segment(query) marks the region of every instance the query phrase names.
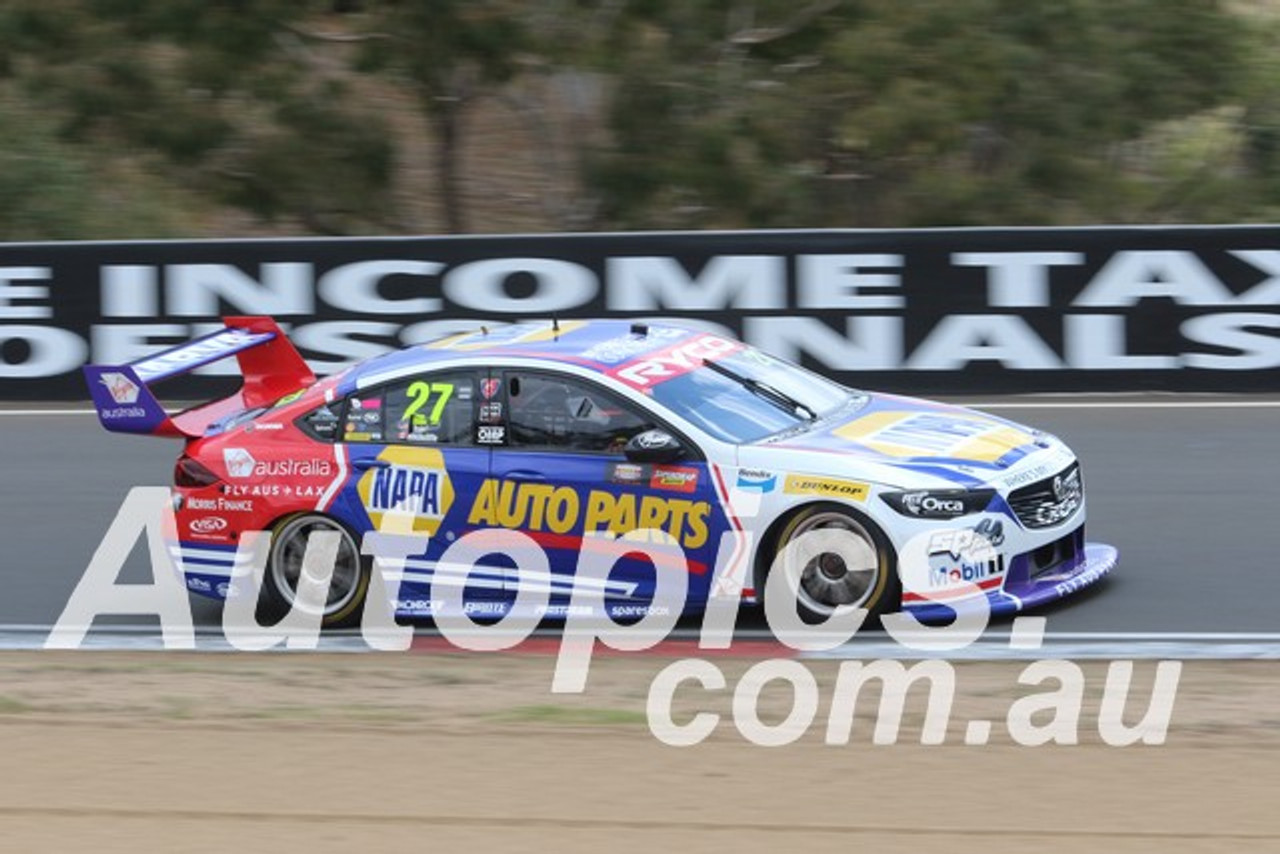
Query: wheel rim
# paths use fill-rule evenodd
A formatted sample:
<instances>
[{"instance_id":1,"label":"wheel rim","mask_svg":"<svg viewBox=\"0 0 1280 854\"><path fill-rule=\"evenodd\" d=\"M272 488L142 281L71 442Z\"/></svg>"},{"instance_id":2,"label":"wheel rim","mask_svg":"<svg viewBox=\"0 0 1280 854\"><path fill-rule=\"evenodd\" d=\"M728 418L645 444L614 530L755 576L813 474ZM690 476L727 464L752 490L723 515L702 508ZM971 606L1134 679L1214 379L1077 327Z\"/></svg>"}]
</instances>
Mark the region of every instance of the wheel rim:
<instances>
[{"instance_id":1,"label":"wheel rim","mask_svg":"<svg viewBox=\"0 0 1280 854\"><path fill-rule=\"evenodd\" d=\"M304 558L308 541L313 533L326 531L337 532L340 536L336 559L324 606L319 611L325 617L342 612L359 593L361 574L359 554L351 535L337 522L321 516L305 516L290 521L277 533L272 546L270 568L271 577L276 589L291 609L296 606L307 612L316 612L305 602L299 602L297 594L299 584L305 571ZM308 575L308 579L315 580L315 575Z\"/></svg>"},{"instance_id":2,"label":"wheel rim","mask_svg":"<svg viewBox=\"0 0 1280 854\"><path fill-rule=\"evenodd\" d=\"M800 604L812 612L825 615L833 612L839 607L861 607L870 599L880 585L880 562L875 542L866 528L846 514L834 511L814 513L802 521L791 534L790 542L799 542L804 535L820 531L838 531L852 535L862 546L838 551L825 549L802 549L800 558L803 562L798 572L797 597ZM788 565L788 572L794 572L794 566Z\"/></svg>"}]
</instances>

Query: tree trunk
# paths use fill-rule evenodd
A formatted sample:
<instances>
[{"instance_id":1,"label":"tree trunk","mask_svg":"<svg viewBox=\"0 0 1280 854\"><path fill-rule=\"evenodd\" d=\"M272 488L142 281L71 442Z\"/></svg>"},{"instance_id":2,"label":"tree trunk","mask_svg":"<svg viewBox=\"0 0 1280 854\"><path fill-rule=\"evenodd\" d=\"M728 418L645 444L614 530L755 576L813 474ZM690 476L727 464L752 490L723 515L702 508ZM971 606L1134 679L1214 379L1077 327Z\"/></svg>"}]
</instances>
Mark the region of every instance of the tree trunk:
<instances>
[{"instance_id":1,"label":"tree trunk","mask_svg":"<svg viewBox=\"0 0 1280 854\"><path fill-rule=\"evenodd\" d=\"M446 231L453 234L465 233L467 229L467 220L464 207L459 169L459 150L463 103L460 99L441 103L433 114L437 141L436 166L439 189Z\"/></svg>"}]
</instances>

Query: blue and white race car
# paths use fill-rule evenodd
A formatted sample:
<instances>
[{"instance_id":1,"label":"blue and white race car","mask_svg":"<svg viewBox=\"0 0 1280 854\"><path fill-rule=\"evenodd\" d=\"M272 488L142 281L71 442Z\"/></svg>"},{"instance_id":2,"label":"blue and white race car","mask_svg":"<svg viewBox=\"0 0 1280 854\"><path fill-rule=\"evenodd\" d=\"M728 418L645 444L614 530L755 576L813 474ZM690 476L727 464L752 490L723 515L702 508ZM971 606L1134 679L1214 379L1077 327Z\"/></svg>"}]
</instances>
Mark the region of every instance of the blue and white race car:
<instances>
[{"instance_id":1,"label":"blue and white race car","mask_svg":"<svg viewBox=\"0 0 1280 854\"><path fill-rule=\"evenodd\" d=\"M652 607L660 573L681 572L688 578L681 611L698 612L716 594L758 602L776 557L810 533L839 531L855 547L803 553L793 590L801 616L819 621L843 606L860 606L875 615L906 608L924 619L949 618L960 602L981 597L993 613L1011 613L1061 599L1103 578L1116 564L1114 548L1085 542L1085 501L1080 466L1070 449L1051 435L973 410L916 399L853 390L726 337L684 327L607 320L524 323L466 333L377 357L319 382L272 319L226 318L226 329L132 364L89 366L85 371L102 423L108 430L178 437L186 443L175 470L176 540L173 547L190 590L213 597L232 595L246 556L237 548L246 531L272 532L264 593L280 609L296 603L308 538L319 530L339 534L336 564L322 609L326 626L357 620L370 590L371 561L360 548L366 533L390 527L422 539L405 563L393 610L405 618L439 616L451 607L499 618L532 596L541 614L555 618L588 601L611 618L633 617ZM230 397L169 416L148 385L234 354L245 384ZM442 570L445 551L468 535L498 529L518 532L546 558L523 566L500 554L476 561L465 574ZM602 543L656 529L680 548L675 563L618 551L608 575L578 573L582 558ZM593 596L574 598L585 583Z\"/></svg>"}]
</instances>

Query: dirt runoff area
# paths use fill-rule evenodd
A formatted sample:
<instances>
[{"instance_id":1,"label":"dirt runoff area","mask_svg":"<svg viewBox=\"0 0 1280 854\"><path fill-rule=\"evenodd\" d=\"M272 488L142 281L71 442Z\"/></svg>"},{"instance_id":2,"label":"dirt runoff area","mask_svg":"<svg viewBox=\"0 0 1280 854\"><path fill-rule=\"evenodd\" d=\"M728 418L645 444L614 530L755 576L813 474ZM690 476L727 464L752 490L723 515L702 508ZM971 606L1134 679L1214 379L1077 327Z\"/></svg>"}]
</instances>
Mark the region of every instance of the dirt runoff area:
<instances>
[{"instance_id":1,"label":"dirt runoff area","mask_svg":"<svg viewBox=\"0 0 1280 854\"><path fill-rule=\"evenodd\" d=\"M1018 685L1021 662L956 664L957 691L944 746L919 744L925 704L909 702L897 745L872 744L876 693L857 707L850 743L832 747L823 740L837 662L807 661L823 697L815 727L791 745L768 748L746 741L732 722L732 689L752 660L713 658L729 689L706 694L689 682L677 693L675 720L685 723L701 710L724 716L714 733L698 746L679 748L661 744L649 730L644 707L652 678L675 659L653 656L596 658L584 695L551 695L553 656L530 654L284 654L17 652L0 654L0 837L11 851L180 852L269 851L273 853L388 850L614 852L832 851L917 852L925 845L948 851L1127 852L1280 851L1280 663L1189 662L1183 672L1165 745L1108 747L1096 728L1106 664L1083 664L1088 680L1077 746L1026 747L1013 743L1002 722L1012 701L1038 690ZM762 693L756 712L766 723L786 717L790 695L777 684ZM1137 662L1130 719L1146 708L1155 664ZM965 746L966 720L996 720L988 745Z\"/></svg>"}]
</instances>

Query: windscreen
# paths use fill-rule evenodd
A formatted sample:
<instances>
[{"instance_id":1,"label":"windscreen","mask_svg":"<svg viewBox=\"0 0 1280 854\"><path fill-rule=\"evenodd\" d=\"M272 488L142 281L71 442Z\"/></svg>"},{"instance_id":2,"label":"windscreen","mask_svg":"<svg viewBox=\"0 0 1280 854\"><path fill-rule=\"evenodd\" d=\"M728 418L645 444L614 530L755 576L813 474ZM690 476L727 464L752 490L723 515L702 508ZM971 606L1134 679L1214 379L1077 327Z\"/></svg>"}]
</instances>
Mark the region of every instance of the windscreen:
<instances>
[{"instance_id":1,"label":"windscreen","mask_svg":"<svg viewBox=\"0 0 1280 854\"><path fill-rule=\"evenodd\" d=\"M750 443L815 420L849 403L858 393L807 370L748 347L716 359L715 366L727 369L723 373L705 365L655 385L652 392L654 400L720 440L740 444Z\"/></svg>"}]
</instances>

